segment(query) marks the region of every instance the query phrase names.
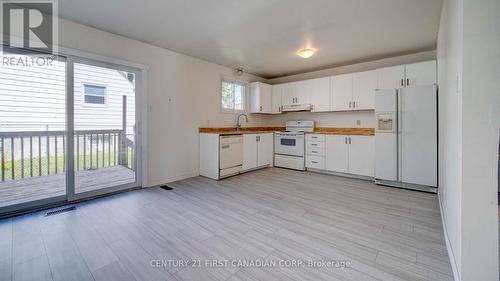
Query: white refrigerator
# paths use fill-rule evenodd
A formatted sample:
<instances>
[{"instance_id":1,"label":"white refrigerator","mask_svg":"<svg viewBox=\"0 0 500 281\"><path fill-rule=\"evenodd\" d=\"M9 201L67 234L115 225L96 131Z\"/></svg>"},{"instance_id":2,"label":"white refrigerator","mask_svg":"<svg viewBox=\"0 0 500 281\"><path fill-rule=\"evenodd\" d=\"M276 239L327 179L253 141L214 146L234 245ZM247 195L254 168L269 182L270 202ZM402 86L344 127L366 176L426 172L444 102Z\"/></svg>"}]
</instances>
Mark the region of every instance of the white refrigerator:
<instances>
[{"instance_id":1,"label":"white refrigerator","mask_svg":"<svg viewBox=\"0 0 500 281\"><path fill-rule=\"evenodd\" d=\"M437 86L433 84L428 86L417 86L398 89L376 90L375 95L375 109L376 119L375 142L375 182L379 184L430 192L437 192L437 149L438 143L437 120Z\"/></svg>"}]
</instances>

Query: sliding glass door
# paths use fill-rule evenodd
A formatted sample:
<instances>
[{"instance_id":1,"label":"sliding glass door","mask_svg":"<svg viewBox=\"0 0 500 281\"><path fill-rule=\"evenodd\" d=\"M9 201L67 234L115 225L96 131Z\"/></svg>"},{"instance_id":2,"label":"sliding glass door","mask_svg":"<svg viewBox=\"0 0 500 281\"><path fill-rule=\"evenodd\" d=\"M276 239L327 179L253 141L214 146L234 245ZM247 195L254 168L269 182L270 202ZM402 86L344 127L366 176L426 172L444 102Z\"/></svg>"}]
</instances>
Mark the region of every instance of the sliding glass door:
<instances>
[{"instance_id":1,"label":"sliding glass door","mask_svg":"<svg viewBox=\"0 0 500 281\"><path fill-rule=\"evenodd\" d=\"M142 75L138 69L117 65L71 57L57 57L52 61L32 63L37 56L32 54L7 54L1 53L2 57L13 57L9 64L4 63L0 65L0 216L6 214L56 203L77 200L139 186L140 170L140 139L137 135L140 113L138 109L140 100L137 96L137 89Z\"/></svg>"},{"instance_id":2,"label":"sliding glass door","mask_svg":"<svg viewBox=\"0 0 500 281\"><path fill-rule=\"evenodd\" d=\"M136 123L138 116L136 112L136 85L139 75L138 70L91 61L74 59L70 63L73 67L73 110L72 121L74 130L73 135L74 190L70 190L69 196L72 200L139 185L137 181L137 148Z\"/></svg>"},{"instance_id":3,"label":"sliding glass door","mask_svg":"<svg viewBox=\"0 0 500 281\"><path fill-rule=\"evenodd\" d=\"M0 66L0 214L17 210L22 207L34 206L66 199L66 148L65 143L67 138L66 129L66 60L62 57L57 57L52 61L39 60L37 63L32 60L34 54L16 53L1 53L3 63Z\"/></svg>"}]
</instances>

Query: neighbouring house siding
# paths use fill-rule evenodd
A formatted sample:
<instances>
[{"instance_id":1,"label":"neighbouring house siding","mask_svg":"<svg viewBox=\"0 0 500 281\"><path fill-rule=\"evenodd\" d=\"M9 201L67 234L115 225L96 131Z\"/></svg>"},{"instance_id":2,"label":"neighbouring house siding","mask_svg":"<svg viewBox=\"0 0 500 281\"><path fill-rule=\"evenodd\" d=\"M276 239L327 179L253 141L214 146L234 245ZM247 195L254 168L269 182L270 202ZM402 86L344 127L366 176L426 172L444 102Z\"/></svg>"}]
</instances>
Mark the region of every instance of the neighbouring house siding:
<instances>
[{"instance_id":1,"label":"neighbouring house siding","mask_svg":"<svg viewBox=\"0 0 500 281\"><path fill-rule=\"evenodd\" d=\"M27 131L59 131L65 129L65 63L60 61L54 61L52 66L16 66L0 65L0 132ZM74 68L74 106L75 116L74 121L76 130L95 130L122 129L122 96L127 96L127 134L133 134L135 119L135 94L134 83L128 81L126 73L111 69L76 63ZM86 83L105 86L107 91L106 105L90 105L84 103L83 85Z\"/></svg>"},{"instance_id":2,"label":"neighbouring house siding","mask_svg":"<svg viewBox=\"0 0 500 281\"><path fill-rule=\"evenodd\" d=\"M126 121L127 125L127 134L133 134L135 119L135 104L134 83L128 81L126 77L126 73L106 68L98 67L75 63L74 68L74 92L75 130L96 129L118 129L122 128L123 96L127 96L127 117ZM97 85L106 87L106 105L84 104L84 84Z\"/></svg>"},{"instance_id":3,"label":"neighbouring house siding","mask_svg":"<svg viewBox=\"0 0 500 281\"><path fill-rule=\"evenodd\" d=\"M29 66L15 65L17 66L3 65L0 66L0 132L23 131L28 131L63 130L65 122L65 64L62 62L54 61L52 66Z\"/></svg>"}]
</instances>

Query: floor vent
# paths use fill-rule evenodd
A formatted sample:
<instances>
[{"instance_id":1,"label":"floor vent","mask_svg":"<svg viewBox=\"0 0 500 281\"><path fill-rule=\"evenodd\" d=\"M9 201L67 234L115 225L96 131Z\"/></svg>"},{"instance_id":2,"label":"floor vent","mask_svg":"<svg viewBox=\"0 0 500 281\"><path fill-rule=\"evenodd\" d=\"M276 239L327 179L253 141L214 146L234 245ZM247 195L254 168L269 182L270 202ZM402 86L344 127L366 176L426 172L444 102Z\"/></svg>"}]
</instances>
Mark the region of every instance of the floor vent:
<instances>
[{"instance_id":1,"label":"floor vent","mask_svg":"<svg viewBox=\"0 0 500 281\"><path fill-rule=\"evenodd\" d=\"M44 215L45 217L61 213L75 210L76 208L76 206L69 206L71 207L67 207L52 211L48 212Z\"/></svg>"},{"instance_id":2,"label":"floor vent","mask_svg":"<svg viewBox=\"0 0 500 281\"><path fill-rule=\"evenodd\" d=\"M171 190L173 190L173 188L166 185L161 186L159 187L161 188L168 191Z\"/></svg>"}]
</instances>

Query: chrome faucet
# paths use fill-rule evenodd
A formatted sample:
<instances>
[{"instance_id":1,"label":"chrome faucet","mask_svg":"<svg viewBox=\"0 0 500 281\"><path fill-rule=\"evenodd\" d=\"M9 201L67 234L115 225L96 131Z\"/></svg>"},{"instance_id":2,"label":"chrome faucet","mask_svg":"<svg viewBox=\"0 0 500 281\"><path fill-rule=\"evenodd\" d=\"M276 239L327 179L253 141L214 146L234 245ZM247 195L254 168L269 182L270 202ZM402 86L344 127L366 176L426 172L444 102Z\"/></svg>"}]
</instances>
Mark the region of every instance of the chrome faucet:
<instances>
[{"instance_id":1,"label":"chrome faucet","mask_svg":"<svg viewBox=\"0 0 500 281\"><path fill-rule=\"evenodd\" d=\"M244 116L247 123L248 123L248 119L247 115L242 113L243 114L239 114L237 118L236 127L236 131L239 131L241 128L240 117L243 116Z\"/></svg>"}]
</instances>

